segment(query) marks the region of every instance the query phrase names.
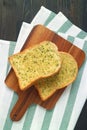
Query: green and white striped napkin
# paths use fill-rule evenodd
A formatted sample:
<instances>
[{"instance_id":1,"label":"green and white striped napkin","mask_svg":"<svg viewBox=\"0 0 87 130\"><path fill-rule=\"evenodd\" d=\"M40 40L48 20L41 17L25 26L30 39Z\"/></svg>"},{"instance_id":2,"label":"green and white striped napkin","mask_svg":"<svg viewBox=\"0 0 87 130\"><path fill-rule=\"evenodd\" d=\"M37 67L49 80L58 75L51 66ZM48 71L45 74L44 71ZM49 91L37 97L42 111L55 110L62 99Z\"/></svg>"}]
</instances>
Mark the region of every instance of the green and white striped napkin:
<instances>
[{"instance_id":1,"label":"green and white striped napkin","mask_svg":"<svg viewBox=\"0 0 87 130\"><path fill-rule=\"evenodd\" d=\"M84 63L80 69L76 81L67 88L65 90L61 97L53 109L49 111L45 109L38 105L32 104L29 108L21 120L17 122L12 122L9 116L12 109L18 98L16 93L14 93L14 92L5 86L4 80L9 70L8 56L19 51L23 45L27 37L31 31L34 25L38 24L42 24L54 31L77 46L85 51L85 52L87 56L87 33L83 31L74 25L60 12L57 15L51 11L43 7L41 7L39 11L36 15L31 24L23 23L22 27L21 28L17 42L18 43L0 40L0 130L73 130L80 113L87 97L87 92L86 88L87 84L87 79L86 81L87 74L85 73L87 70L87 58Z\"/></svg>"}]
</instances>

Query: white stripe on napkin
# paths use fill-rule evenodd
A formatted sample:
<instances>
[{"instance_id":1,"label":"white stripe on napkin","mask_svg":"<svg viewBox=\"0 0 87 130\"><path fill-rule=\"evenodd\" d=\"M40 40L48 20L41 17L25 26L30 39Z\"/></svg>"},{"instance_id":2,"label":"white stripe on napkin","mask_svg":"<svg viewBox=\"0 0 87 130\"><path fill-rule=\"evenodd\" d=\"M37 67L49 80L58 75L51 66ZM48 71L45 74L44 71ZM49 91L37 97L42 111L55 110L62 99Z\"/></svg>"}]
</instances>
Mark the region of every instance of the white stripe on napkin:
<instances>
[{"instance_id":1,"label":"white stripe on napkin","mask_svg":"<svg viewBox=\"0 0 87 130\"><path fill-rule=\"evenodd\" d=\"M35 25L45 23L45 22L51 13L51 11L42 6L41 7L40 9L32 21L32 24Z\"/></svg>"},{"instance_id":2,"label":"white stripe on napkin","mask_svg":"<svg viewBox=\"0 0 87 130\"><path fill-rule=\"evenodd\" d=\"M87 41L87 36L83 39L86 41Z\"/></svg>"},{"instance_id":3,"label":"white stripe on napkin","mask_svg":"<svg viewBox=\"0 0 87 130\"><path fill-rule=\"evenodd\" d=\"M6 70L7 64L4 64L8 62L8 58L6 56L8 55L9 45L8 43L7 45L8 41L7 43L3 44L5 43L0 43L0 84L3 80L4 79L5 79L6 74ZM5 51L4 52L4 50L5 50ZM3 59L3 57L4 57L4 58Z\"/></svg>"},{"instance_id":4,"label":"white stripe on napkin","mask_svg":"<svg viewBox=\"0 0 87 130\"><path fill-rule=\"evenodd\" d=\"M72 25L71 28L70 27L66 33L69 35L76 37L81 31L81 29L74 25ZM75 30L75 31L74 32L74 30Z\"/></svg>"},{"instance_id":5,"label":"white stripe on napkin","mask_svg":"<svg viewBox=\"0 0 87 130\"><path fill-rule=\"evenodd\" d=\"M48 28L56 32L57 30L58 32L58 30L67 20L68 19L64 16L63 18L60 11L55 17L47 26ZM56 25L56 26L55 27L55 25Z\"/></svg>"},{"instance_id":6,"label":"white stripe on napkin","mask_svg":"<svg viewBox=\"0 0 87 130\"><path fill-rule=\"evenodd\" d=\"M41 130L42 125L46 111L45 109L39 106L37 106L35 112L32 122L30 130L36 130L34 129L38 130Z\"/></svg>"},{"instance_id":7,"label":"white stripe on napkin","mask_svg":"<svg viewBox=\"0 0 87 130\"><path fill-rule=\"evenodd\" d=\"M24 122L26 117L27 111L26 112L21 120L17 122L13 122L13 124L11 130L22 130Z\"/></svg>"},{"instance_id":8,"label":"white stripe on napkin","mask_svg":"<svg viewBox=\"0 0 87 130\"><path fill-rule=\"evenodd\" d=\"M5 43L7 44L1 43L0 46L0 90L1 88L0 95L0 101L3 95L4 97L4 93L6 88L5 89L4 85L5 87L4 82L6 76L6 72L8 59L8 58L9 44ZM3 59L3 57L4 57L4 58ZM0 108L1 108L1 107L0 106Z\"/></svg>"},{"instance_id":9,"label":"white stripe on napkin","mask_svg":"<svg viewBox=\"0 0 87 130\"><path fill-rule=\"evenodd\" d=\"M19 52L23 46L23 45L25 42L33 27L33 25L28 24L24 22L23 22L22 26L20 30L19 34L16 45L14 52L15 53ZM21 32L21 33L20 34L20 32Z\"/></svg>"},{"instance_id":10,"label":"white stripe on napkin","mask_svg":"<svg viewBox=\"0 0 87 130\"><path fill-rule=\"evenodd\" d=\"M59 129L62 119L64 112L67 102L71 88L71 84L69 87L67 87L63 93L60 98L57 102L55 106L54 110L50 124L49 129L50 130L58 130L56 129L60 130Z\"/></svg>"},{"instance_id":11,"label":"white stripe on napkin","mask_svg":"<svg viewBox=\"0 0 87 130\"><path fill-rule=\"evenodd\" d=\"M12 93L8 92L8 89L4 83L4 81L6 76L6 72L7 66L8 58L9 44L11 43L8 42L0 41L0 75L1 73L0 78L0 129L3 130L3 128L7 115L11 100L10 96L11 97L10 93L11 94Z\"/></svg>"},{"instance_id":12,"label":"white stripe on napkin","mask_svg":"<svg viewBox=\"0 0 87 130\"><path fill-rule=\"evenodd\" d=\"M87 74L84 72L87 72L87 67L85 67L82 78L81 79L80 85L77 95L74 106L72 114L70 120L69 125L67 130L73 130L75 126L77 120L79 116L83 106L87 97L87 90L86 83L87 85L87 80L85 80L85 77L87 77ZM84 47L83 46L82 40L79 40L79 41L76 39L75 43L77 42L78 43L79 47L80 48ZM87 61L86 64L85 66L87 66ZM76 45L77 45L77 44L74 44ZM82 98L79 98L80 97Z\"/></svg>"}]
</instances>

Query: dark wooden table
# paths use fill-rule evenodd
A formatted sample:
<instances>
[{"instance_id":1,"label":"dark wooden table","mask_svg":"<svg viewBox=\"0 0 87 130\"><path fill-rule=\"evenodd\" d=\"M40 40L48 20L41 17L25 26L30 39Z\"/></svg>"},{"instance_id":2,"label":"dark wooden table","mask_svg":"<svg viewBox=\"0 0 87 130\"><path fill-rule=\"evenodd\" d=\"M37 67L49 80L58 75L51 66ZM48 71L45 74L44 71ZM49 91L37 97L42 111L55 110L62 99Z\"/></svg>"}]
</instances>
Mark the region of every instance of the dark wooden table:
<instances>
[{"instance_id":1,"label":"dark wooden table","mask_svg":"<svg viewBox=\"0 0 87 130\"><path fill-rule=\"evenodd\" d=\"M11 40L16 41L18 36L18 35L22 22L24 21L30 23L33 18L42 5L58 14L59 11L61 11L76 25L85 31L87 31L87 0L0 0L0 39L8 40L13 41ZM87 102L86 102L83 110L76 125L75 130L87 130Z\"/></svg>"},{"instance_id":2,"label":"dark wooden table","mask_svg":"<svg viewBox=\"0 0 87 130\"><path fill-rule=\"evenodd\" d=\"M0 38L10 40L15 40L17 39L20 28L23 21L27 22L31 22L31 21L39 9L40 9L41 5L45 6L47 8L52 10L56 13L60 11L61 11L75 24L81 28L85 31L87 31L87 0L0 0Z\"/></svg>"}]
</instances>

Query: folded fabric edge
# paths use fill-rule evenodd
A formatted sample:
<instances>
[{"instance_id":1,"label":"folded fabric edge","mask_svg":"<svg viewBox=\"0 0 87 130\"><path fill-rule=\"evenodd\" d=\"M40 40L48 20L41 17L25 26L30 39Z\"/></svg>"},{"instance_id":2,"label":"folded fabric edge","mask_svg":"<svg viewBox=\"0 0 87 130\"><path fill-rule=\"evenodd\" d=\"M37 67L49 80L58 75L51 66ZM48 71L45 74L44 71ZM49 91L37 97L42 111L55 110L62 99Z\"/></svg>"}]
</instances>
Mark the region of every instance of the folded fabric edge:
<instances>
[{"instance_id":1,"label":"folded fabric edge","mask_svg":"<svg viewBox=\"0 0 87 130\"><path fill-rule=\"evenodd\" d=\"M37 13L33 19L31 23L34 25L39 24L39 22L43 21L44 23L45 21L47 18L48 16L49 18L49 16L52 12L52 11L48 9L43 6L41 6L39 11Z\"/></svg>"}]
</instances>

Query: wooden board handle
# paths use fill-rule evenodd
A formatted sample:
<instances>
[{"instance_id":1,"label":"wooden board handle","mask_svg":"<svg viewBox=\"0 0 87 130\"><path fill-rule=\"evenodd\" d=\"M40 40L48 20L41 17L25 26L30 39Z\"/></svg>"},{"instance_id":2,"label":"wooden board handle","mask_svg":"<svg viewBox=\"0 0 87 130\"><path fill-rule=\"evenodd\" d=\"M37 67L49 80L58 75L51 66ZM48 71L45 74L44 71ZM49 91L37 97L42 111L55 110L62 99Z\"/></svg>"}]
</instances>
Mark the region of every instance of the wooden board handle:
<instances>
[{"instance_id":1,"label":"wooden board handle","mask_svg":"<svg viewBox=\"0 0 87 130\"><path fill-rule=\"evenodd\" d=\"M31 89L25 92L25 91L21 93L20 94L18 100L15 105L11 112L10 116L13 121L17 121L21 119L21 118L24 114L29 106L33 103L33 99L31 98L32 96L32 92L31 94L32 86Z\"/></svg>"}]
</instances>

